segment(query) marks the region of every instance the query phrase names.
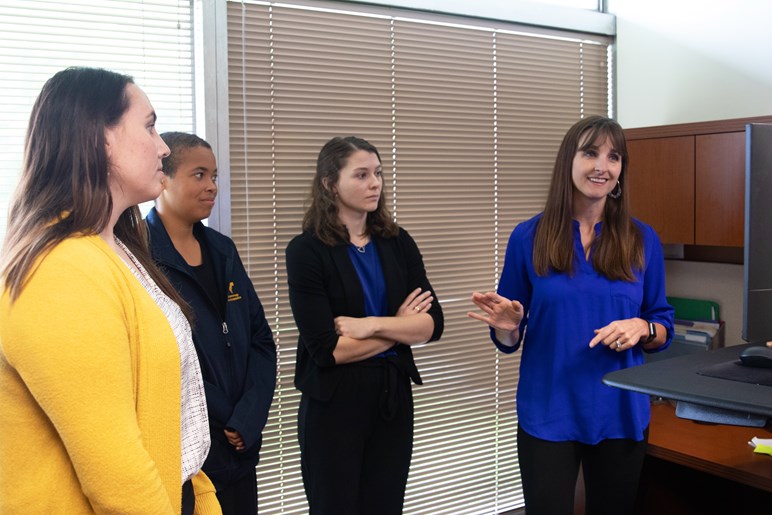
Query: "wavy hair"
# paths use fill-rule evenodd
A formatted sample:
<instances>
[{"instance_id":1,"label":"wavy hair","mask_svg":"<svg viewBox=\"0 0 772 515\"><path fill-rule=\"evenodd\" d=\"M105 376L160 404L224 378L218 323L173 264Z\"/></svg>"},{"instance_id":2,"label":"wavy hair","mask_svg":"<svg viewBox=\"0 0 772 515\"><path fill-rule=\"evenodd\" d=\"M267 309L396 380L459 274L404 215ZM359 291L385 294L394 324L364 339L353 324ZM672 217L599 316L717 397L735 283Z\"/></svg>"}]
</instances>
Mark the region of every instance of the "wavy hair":
<instances>
[{"instance_id":1,"label":"wavy hair","mask_svg":"<svg viewBox=\"0 0 772 515\"><path fill-rule=\"evenodd\" d=\"M106 148L106 129L116 126L130 105L126 89L133 81L132 77L97 68L73 67L58 72L45 83L33 107L26 136L23 164L20 181L12 199L9 211L8 228L0 261L0 275L13 301L21 294L25 282L38 259L54 246L72 235L95 235L101 233L109 222L113 206L109 182L110 164ZM146 228L136 205L121 213L113 231L147 270L156 283L190 315L189 308L154 264L150 255Z\"/></svg>"},{"instance_id":2,"label":"wavy hair","mask_svg":"<svg viewBox=\"0 0 772 515\"><path fill-rule=\"evenodd\" d=\"M557 155L544 212L536 229L533 254L534 269L539 276L546 276L550 270L572 274L575 260L573 228L573 200L574 186L572 176L573 162L576 152L586 150L609 139L613 147L621 156L622 164L620 176L621 194L618 198L606 197L602 228L598 237L592 242L592 262L594 269L609 279L631 281L635 280L634 270L641 270L644 265L643 236L630 215L628 196L628 182L626 178L628 166L628 154L623 129L616 121L600 116L591 116L579 120L565 134Z\"/></svg>"},{"instance_id":3,"label":"wavy hair","mask_svg":"<svg viewBox=\"0 0 772 515\"><path fill-rule=\"evenodd\" d=\"M318 156L315 176L311 185L310 202L303 219L303 230L309 230L324 243L331 246L350 242L348 230L338 219L338 209L333 190L339 179L341 169L346 166L348 159L354 152L362 150L375 154L381 163L381 159L377 148L365 140L354 136L334 137L323 146ZM384 192L382 187L377 209L367 214L366 223L366 234L384 237L392 237L397 235L399 230L386 205Z\"/></svg>"}]
</instances>

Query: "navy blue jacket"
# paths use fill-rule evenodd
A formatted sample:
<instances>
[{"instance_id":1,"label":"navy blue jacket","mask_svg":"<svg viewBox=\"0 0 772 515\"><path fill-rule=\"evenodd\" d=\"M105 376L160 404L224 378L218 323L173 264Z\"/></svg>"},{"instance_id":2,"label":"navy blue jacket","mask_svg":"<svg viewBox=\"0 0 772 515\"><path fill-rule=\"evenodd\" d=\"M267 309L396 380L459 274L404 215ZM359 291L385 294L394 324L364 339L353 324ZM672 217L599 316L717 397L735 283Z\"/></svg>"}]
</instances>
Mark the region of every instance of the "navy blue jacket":
<instances>
[{"instance_id":1,"label":"navy blue jacket","mask_svg":"<svg viewBox=\"0 0 772 515\"><path fill-rule=\"evenodd\" d=\"M145 219L149 229L151 251L155 261L184 299L189 303L195 314L193 337L202 371L209 417L212 446L203 468L218 490L242 477L258 464L263 430L266 423L275 388L276 376L276 350L272 334L260 302L231 239L199 223L194 226L194 233L200 242L205 243L217 279L225 295L225 321L190 267L175 248L154 207ZM228 442L224 434L225 427L237 430L243 437L246 450L238 453Z\"/></svg>"}]
</instances>

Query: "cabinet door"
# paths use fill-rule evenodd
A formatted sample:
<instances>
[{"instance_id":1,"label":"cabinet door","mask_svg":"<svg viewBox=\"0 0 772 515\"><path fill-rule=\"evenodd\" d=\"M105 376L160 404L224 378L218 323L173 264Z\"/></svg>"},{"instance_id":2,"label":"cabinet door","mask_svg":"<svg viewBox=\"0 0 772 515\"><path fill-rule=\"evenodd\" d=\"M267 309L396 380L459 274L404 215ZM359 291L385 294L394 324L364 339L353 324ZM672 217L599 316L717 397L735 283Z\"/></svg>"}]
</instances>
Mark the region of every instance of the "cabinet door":
<instances>
[{"instance_id":1,"label":"cabinet door","mask_svg":"<svg viewBox=\"0 0 772 515\"><path fill-rule=\"evenodd\" d=\"M652 226L658 233L663 243L694 244L694 148L694 136L677 137L655 138L628 141L629 163L627 177L632 215Z\"/></svg>"},{"instance_id":2,"label":"cabinet door","mask_svg":"<svg viewBox=\"0 0 772 515\"><path fill-rule=\"evenodd\" d=\"M727 246L742 247L744 243L745 160L745 131L696 136L696 187L695 244L700 245Z\"/></svg>"}]
</instances>

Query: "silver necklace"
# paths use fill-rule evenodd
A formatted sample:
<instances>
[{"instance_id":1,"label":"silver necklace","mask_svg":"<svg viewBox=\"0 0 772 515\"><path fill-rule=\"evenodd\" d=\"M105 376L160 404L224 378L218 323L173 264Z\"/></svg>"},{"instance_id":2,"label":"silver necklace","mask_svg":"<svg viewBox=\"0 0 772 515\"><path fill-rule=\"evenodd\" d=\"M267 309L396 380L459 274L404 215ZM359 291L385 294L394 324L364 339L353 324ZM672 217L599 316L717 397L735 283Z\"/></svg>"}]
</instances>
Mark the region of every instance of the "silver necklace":
<instances>
[{"instance_id":1,"label":"silver necklace","mask_svg":"<svg viewBox=\"0 0 772 515\"><path fill-rule=\"evenodd\" d=\"M352 242L352 243L356 249L359 253L366 253L366 246L369 242L370 240L368 236L362 246L358 245L357 245Z\"/></svg>"}]
</instances>

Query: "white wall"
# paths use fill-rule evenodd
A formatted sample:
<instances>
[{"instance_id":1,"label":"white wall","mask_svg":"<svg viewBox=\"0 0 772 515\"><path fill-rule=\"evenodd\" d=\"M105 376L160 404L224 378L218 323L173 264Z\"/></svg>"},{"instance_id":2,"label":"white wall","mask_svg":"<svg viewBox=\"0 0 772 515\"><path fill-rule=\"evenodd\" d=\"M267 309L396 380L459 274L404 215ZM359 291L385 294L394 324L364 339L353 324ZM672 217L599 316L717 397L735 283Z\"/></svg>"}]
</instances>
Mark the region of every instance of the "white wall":
<instances>
[{"instance_id":1,"label":"white wall","mask_svg":"<svg viewBox=\"0 0 772 515\"><path fill-rule=\"evenodd\" d=\"M439 13L485 18L542 26L610 35L614 34L614 17L596 10L597 0L476 0L472 2L468 0L367 0L367 3L381 4L386 6L420 10ZM362 0L343 0L358 3Z\"/></svg>"},{"instance_id":2,"label":"white wall","mask_svg":"<svg viewBox=\"0 0 772 515\"><path fill-rule=\"evenodd\" d=\"M617 17L617 96L618 120L625 127L638 127L772 114L772 2L761 0L608 0L609 11Z\"/></svg>"},{"instance_id":3,"label":"white wall","mask_svg":"<svg viewBox=\"0 0 772 515\"><path fill-rule=\"evenodd\" d=\"M705 2L701 0L608 0L609 12L617 16L617 117L622 126L627 128L753 116L772 115L772 2L765 0L730 0ZM741 344L743 268L738 265L668 261L666 265L668 294L719 301L722 316L726 321L726 345Z\"/></svg>"},{"instance_id":4,"label":"white wall","mask_svg":"<svg viewBox=\"0 0 772 515\"><path fill-rule=\"evenodd\" d=\"M666 260L666 284L667 294L671 296L712 300L719 303L721 318L726 321L725 334L725 345L737 345L743 343L741 335L742 325L743 283L743 266L714 263L706 263L675 260Z\"/></svg>"}]
</instances>

